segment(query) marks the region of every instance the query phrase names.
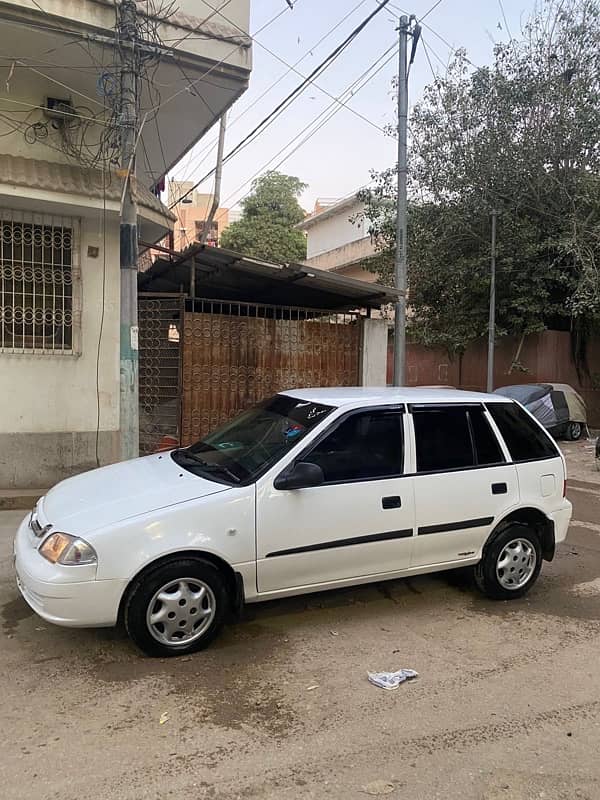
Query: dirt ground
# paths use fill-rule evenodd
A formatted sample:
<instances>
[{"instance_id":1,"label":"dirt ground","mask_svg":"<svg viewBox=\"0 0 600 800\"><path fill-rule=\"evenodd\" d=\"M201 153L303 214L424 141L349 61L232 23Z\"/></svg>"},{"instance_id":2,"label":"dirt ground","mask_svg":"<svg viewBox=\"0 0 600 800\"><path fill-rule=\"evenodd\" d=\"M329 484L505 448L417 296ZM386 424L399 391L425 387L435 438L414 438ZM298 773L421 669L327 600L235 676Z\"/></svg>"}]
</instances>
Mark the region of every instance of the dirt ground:
<instances>
[{"instance_id":1,"label":"dirt ground","mask_svg":"<svg viewBox=\"0 0 600 800\"><path fill-rule=\"evenodd\" d=\"M595 468L595 455L596 431L591 437L574 442L560 442L561 447L567 458L568 462L568 478L572 479L595 483L600 487L600 471Z\"/></svg>"},{"instance_id":2,"label":"dirt ground","mask_svg":"<svg viewBox=\"0 0 600 800\"><path fill-rule=\"evenodd\" d=\"M591 454L586 467L583 446L568 444L575 520L568 540L527 598L509 603L488 602L456 574L402 580L252 607L249 620L229 627L222 638L206 652L178 660L150 660L139 655L121 631L59 629L32 615L15 588L11 562L11 540L20 512L0 514L0 710L0 783L2 800L120 800L206 798L211 800L350 799L381 795L408 800L598 800L600 796L600 485ZM401 668L416 668L421 677L391 693L368 684L366 672Z\"/></svg>"}]
</instances>

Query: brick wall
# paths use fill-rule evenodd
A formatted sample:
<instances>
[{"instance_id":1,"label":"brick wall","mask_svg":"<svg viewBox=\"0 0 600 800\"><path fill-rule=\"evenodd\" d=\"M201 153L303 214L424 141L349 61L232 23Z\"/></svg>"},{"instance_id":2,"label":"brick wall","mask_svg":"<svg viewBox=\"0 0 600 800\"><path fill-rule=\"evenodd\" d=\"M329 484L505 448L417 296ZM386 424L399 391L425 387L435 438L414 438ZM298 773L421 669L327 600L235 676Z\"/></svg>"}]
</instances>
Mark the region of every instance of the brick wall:
<instances>
[{"instance_id":1,"label":"brick wall","mask_svg":"<svg viewBox=\"0 0 600 800\"><path fill-rule=\"evenodd\" d=\"M590 374L579 378L572 358L569 332L546 331L526 338L518 360L528 372L513 370L509 375L509 370L518 345L518 340L510 337L501 340L495 350L495 387L519 383L567 383L581 393L587 404L589 425L600 428L600 336L592 339L588 347L588 364ZM487 341L481 340L470 347L460 361L457 357L452 361L445 351L409 343L407 350L407 385L448 385L471 390L484 390L486 385L487 365ZM391 383L393 371L393 352L390 344L388 355L388 383Z\"/></svg>"}]
</instances>

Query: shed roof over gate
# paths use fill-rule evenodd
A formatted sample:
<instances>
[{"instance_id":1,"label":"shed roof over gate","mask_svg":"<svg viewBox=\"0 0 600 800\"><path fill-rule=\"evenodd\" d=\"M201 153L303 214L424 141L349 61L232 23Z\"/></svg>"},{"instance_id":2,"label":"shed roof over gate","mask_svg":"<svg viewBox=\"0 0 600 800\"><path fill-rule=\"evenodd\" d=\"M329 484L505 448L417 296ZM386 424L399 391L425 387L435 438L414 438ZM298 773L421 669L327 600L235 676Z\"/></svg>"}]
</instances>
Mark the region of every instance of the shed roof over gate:
<instances>
[{"instance_id":1,"label":"shed roof over gate","mask_svg":"<svg viewBox=\"0 0 600 800\"><path fill-rule=\"evenodd\" d=\"M346 277L341 275L300 264L277 264L246 257L231 251L195 243L182 253L159 259L146 271L139 275L139 290L145 292L166 293L182 291L190 295L192 269L195 274L194 296L210 299L333 310L380 307L385 304L396 302L398 294L395 289Z\"/></svg>"}]
</instances>

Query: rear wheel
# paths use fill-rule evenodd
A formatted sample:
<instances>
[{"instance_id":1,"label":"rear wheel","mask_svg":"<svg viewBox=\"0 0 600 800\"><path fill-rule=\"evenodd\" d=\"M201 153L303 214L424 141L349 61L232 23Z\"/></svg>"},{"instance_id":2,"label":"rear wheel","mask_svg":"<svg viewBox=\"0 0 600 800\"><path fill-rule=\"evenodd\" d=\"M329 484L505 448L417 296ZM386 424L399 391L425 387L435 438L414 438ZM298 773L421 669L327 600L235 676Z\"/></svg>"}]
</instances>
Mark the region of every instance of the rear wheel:
<instances>
[{"instance_id":1,"label":"rear wheel","mask_svg":"<svg viewBox=\"0 0 600 800\"><path fill-rule=\"evenodd\" d=\"M521 597L533 586L540 572L542 561L542 554L540 540L536 531L523 523L511 523L494 538L484 552L484 556L475 569L475 577L478 587L484 594L492 599L506 600Z\"/></svg>"},{"instance_id":2,"label":"rear wheel","mask_svg":"<svg viewBox=\"0 0 600 800\"><path fill-rule=\"evenodd\" d=\"M200 559L180 558L165 563L139 578L132 587L125 605L124 618L126 629L132 640L149 656L172 656L185 654L205 648L216 636L222 626L228 603L225 581L215 565Z\"/></svg>"},{"instance_id":3,"label":"rear wheel","mask_svg":"<svg viewBox=\"0 0 600 800\"><path fill-rule=\"evenodd\" d=\"M566 434L566 438L573 441L580 439L582 435L583 431L583 425L578 422L571 422L567 424Z\"/></svg>"}]
</instances>

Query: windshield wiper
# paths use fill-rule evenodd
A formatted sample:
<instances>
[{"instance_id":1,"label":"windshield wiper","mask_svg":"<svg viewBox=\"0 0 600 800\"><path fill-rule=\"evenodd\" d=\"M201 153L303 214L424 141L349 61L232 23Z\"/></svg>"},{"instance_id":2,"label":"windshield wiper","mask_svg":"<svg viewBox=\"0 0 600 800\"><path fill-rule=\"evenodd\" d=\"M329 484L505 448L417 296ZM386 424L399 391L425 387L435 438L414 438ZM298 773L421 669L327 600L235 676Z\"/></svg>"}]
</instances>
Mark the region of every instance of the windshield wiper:
<instances>
[{"instance_id":1,"label":"windshield wiper","mask_svg":"<svg viewBox=\"0 0 600 800\"><path fill-rule=\"evenodd\" d=\"M236 483L240 483L241 479L227 467L223 465L209 463L196 454L187 449L179 448L176 452L176 454L197 463L205 472L220 472L227 475Z\"/></svg>"},{"instance_id":2,"label":"windshield wiper","mask_svg":"<svg viewBox=\"0 0 600 800\"><path fill-rule=\"evenodd\" d=\"M183 457L201 464L205 464L206 463L203 459L193 452L186 448L179 448L175 450L174 455L181 456Z\"/></svg>"}]
</instances>

